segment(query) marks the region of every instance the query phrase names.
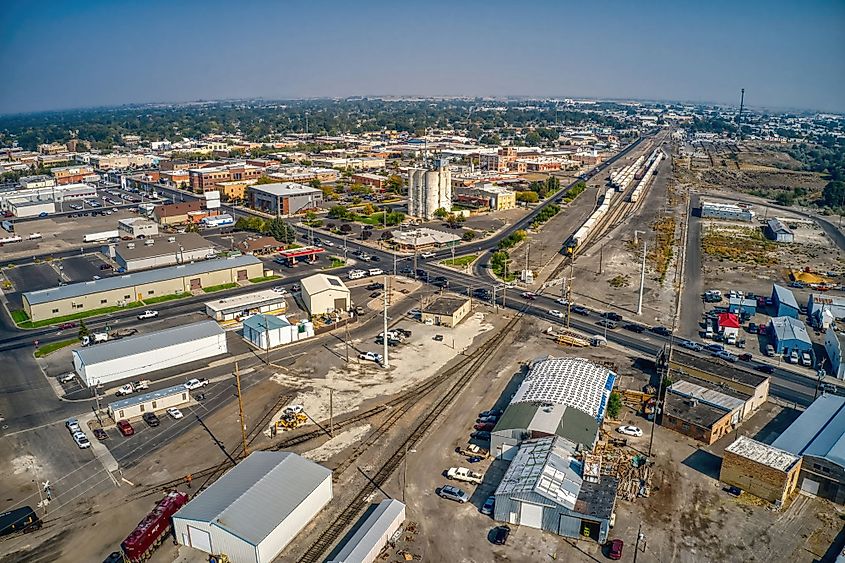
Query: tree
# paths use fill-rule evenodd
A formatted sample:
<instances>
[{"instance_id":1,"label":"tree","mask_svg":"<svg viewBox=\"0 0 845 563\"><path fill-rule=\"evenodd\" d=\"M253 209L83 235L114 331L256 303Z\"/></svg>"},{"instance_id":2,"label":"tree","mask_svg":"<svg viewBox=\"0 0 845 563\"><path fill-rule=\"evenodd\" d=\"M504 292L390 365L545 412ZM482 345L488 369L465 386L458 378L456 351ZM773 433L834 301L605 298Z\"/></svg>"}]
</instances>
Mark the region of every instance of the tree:
<instances>
[{"instance_id":1,"label":"tree","mask_svg":"<svg viewBox=\"0 0 845 563\"><path fill-rule=\"evenodd\" d=\"M391 231L387 230L383 231L380 238L383 240L388 240L393 238L393 235Z\"/></svg>"},{"instance_id":2,"label":"tree","mask_svg":"<svg viewBox=\"0 0 845 563\"><path fill-rule=\"evenodd\" d=\"M476 236L476 232L471 230L468 230L464 232L462 236L462 240L466 242L472 241L475 237Z\"/></svg>"},{"instance_id":3,"label":"tree","mask_svg":"<svg viewBox=\"0 0 845 563\"><path fill-rule=\"evenodd\" d=\"M340 226L339 230L343 233L348 233L352 232L352 227L349 223L345 223Z\"/></svg>"},{"instance_id":4,"label":"tree","mask_svg":"<svg viewBox=\"0 0 845 563\"><path fill-rule=\"evenodd\" d=\"M536 192L532 191L520 191L516 193L516 201L520 202L529 203L538 203L540 198Z\"/></svg>"},{"instance_id":5,"label":"tree","mask_svg":"<svg viewBox=\"0 0 845 563\"><path fill-rule=\"evenodd\" d=\"M623 405L622 401L621 396L618 392L614 391L610 395L607 406L607 416L613 419L617 419L621 411L622 405Z\"/></svg>"},{"instance_id":6,"label":"tree","mask_svg":"<svg viewBox=\"0 0 845 563\"><path fill-rule=\"evenodd\" d=\"M403 177L399 175L394 174L390 176L389 175L386 185L387 190L398 194L402 193L405 182Z\"/></svg>"},{"instance_id":7,"label":"tree","mask_svg":"<svg viewBox=\"0 0 845 563\"><path fill-rule=\"evenodd\" d=\"M465 217L462 215L458 215L451 213L446 217L446 222L449 228L456 229L454 228L459 228L462 223L465 222Z\"/></svg>"},{"instance_id":8,"label":"tree","mask_svg":"<svg viewBox=\"0 0 845 563\"><path fill-rule=\"evenodd\" d=\"M351 193L361 195L366 195L371 193L372 189L368 186L356 182L351 185L350 188Z\"/></svg>"},{"instance_id":9,"label":"tree","mask_svg":"<svg viewBox=\"0 0 845 563\"><path fill-rule=\"evenodd\" d=\"M371 230L362 230L361 235L361 240L367 240L372 237L373 231Z\"/></svg>"},{"instance_id":10,"label":"tree","mask_svg":"<svg viewBox=\"0 0 845 563\"><path fill-rule=\"evenodd\" d=\"M481 137L479 141L481 144L488 145L498 145L502 142L498 134L493 133L491 134L486 134Z\"/></svg>"},{"instance_id":11,"label":"tree","mask_svg":"<svg viewBox=\"0 0 845 563\"><path fill-rule=\"evenodd\" d=\"M314 222L317 218L317 217L316 213L312 210L310 210L305 213L305 221L306 223L310 223Z\"/></svg>"},{"instance_id":12,"label":"tree","mask_svg":"<svg viewBox=\"0 0 845 563\"><path fill-rule=\"evenodd\" d=\"M791 206L794 202L794 196L793 192L789 191L780 191L775 198L775 201L779 204L783 206Z\"/></svg>"},{"instance_id":13,"label":"tree","mask_svg":"<svg viewBox=\"0 0 845 563\"><path fill-rule=\"evenodd\" d=\"M376 212L376 210L373 204L371 203L365 203L361 210L361 214L369 216Z\"/></svg>"},{"instance_id":14,"label":"tree","mask_svg":"<svg viewBox=\"0 0 845 563\"><path fill-rule=\"evenodd\" d=\"M309 186L316 189L320 189L322 188L320 179L314 178L313 179L309 181Z\"/></svg>"},{"instance_id":15,"label":"tree","mask_svg":"<svg viewBox=\"0 0 845 563\"><path fill-rule=\"evenodd\" d=\"M279 181L266 176L262 176L256 181L255 185L263 185L276 183Z\"/></svg>"},{"instance_id":16,"label":"tree","mask_svg":"<svg viewBox=\"0 0 845 563\"><path fill-rule=\"evenodd\" d=\"M342 205L337 205L330 208L328 216L333 219L352 219L352 215L346 206Z\"/></svg>"},{"instance_id":17,"label":"tree","mask_svg":"<svg viewBox=\"0 0 845 563\"><path fill-rule=\"evenodd\" d=\"M823 200L826 205L832 207L841 207L845 206L845 182L839 180L835 180L827 183L823 191Z\"/></svg>"},{"instance_id":18,"label":"tree","mask_svg":"<svg viewBox=\"0 0 845 563\"><path fill-rule=\"evenodd\" d=\"M81 341L85 336L89 336L90 332L86 325L84 321L81 320L79 324L78 335L78 336Z\"/></svg>"},{"instance_id":19,"label":"tree","mask_svg":"<svg viewBox=\"0 0 845 563\"><path fill-rule=\"evenodd\" d=\"M280 242L287 244L294 242L296 235L296 231L281 218L275 218L268 222L267 229L268 234Z\"/></svg>"},{"instance_id":20,"label":"tree","mask_svg":"<svg viewBox=\"0 0 845 563\"><path fill-rule=\"evenodd\" d=\"M445 219L449 214L449 213L445 208L441 207L434 211L433 215L438 218L441 219Z\"/></svg>"},{"instance_id":21,"label":"tree","mask_svg":"<svg viewBox=\"0 0 845 563\"><path fill-rule=\"evenodd\" d=\"M542 142L542 138L538 132L534 131L530 131L525 137L525 141L526 145L533 146L540 145Z\"/></svg>"},{"instance_id":22,"label":"tree","mask_svg":"<svg viewBox=\"0 0 845 563\"><path fill-rule=\"evenodd\" d=\"M386 218L384 220L387 226L396 226L400 224L404 221L405 217L404 213L396 211L393 211L386 214Z\"/></svg>"},{"instance_id":23,"label":"tree","mask_svg":"<svg viewBox=\"0 0 845 563\"><path fill-rule=\"evenodd\" d=\"M323 198L330 201L336 199L336 192L334 187L330 186L322 186L319 188L323 194Z\"/></svg>"}]
</instances>

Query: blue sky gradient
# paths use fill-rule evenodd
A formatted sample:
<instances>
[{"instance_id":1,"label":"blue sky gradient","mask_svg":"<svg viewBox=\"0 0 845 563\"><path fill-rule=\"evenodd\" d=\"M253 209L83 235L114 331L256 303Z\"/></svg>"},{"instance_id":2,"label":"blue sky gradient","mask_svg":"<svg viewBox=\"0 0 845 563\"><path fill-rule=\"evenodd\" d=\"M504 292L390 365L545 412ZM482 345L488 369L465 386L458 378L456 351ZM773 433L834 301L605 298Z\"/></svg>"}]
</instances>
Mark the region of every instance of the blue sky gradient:
<instances>
[{"instance_id":1,"label":"blue sky gradient","mask_svg":"<svg viewBox=\"0 0 845 563\"><path fill-rule=\"evenodd\" d=\"M278 98L372 95L569 96L738 103L740 87L746 88L746 102L753 107L800 108L845 112L845 1L687 1L663 2L581 1L363 1L159 1L5 1L0 12L0 113L6 113L144 102L257 97Z\"/></svg>"}]
</instances>

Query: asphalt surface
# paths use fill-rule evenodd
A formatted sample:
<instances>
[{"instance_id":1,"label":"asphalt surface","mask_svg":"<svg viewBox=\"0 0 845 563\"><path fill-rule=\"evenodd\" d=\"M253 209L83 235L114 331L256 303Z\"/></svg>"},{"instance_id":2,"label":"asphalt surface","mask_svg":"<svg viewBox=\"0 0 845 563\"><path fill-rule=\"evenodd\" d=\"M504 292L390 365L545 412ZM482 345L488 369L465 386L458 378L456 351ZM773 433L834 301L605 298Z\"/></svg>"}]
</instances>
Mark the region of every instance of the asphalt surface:
<instances>
[{"instance_id":1,"label":"asphalt surface","mask_svg":"<svg viewBox=\"0 0 845 563\"><path fill-rule=\"evenodd\" d=\"M703 286L701 244L702 228L701 218L692 212L699 207L699 195L691 195L688 213L688 219L689 223L684 258L684 275L678 332L682 336L689 338L697 336L699 331L699 322L703 314L704 308L702 297L704 290Z\"/></svg>"}]
</instances>

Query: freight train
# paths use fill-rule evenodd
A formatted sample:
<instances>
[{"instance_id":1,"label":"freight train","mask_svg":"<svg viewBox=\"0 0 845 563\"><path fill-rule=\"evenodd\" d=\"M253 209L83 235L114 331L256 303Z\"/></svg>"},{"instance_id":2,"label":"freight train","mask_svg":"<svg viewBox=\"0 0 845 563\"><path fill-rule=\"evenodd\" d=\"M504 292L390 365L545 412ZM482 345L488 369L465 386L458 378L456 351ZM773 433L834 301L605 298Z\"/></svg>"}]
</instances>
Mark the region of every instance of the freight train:
<instances>
[{"instance_id":1,"label":"freight train","mask_svg":"<svg viewBox=\"0 0 845 563\"><path fill-rule=\"evenodd\" d=\"M120 544L126 561L133 563L139 563L147 559L152 553L166 538L172 528L172 516L181 508L187 504L189 499L187 494L176 491L171 491L156 506L138 525L128 537Z\"/></svg>"},{"instance_id":2,"label":"freight train","mask_svg":"<svg viewBox=\"0 0 845 563\"><path fill-rule=\"evenodd\" d=\"M570 256L574 254L583 242L587 239L601 219L606 215L610 208L616 189L611 187L606 190L601 203L574 234L567 240L563 248L564 254Z\"/></svg>"},{"instance_id":3,"label":"freight train","mask_svg":"<svg viewBox=\"0 0 845 563\"><path fill-rule=\"evenodd\" d=\"M42 523L40 519L31 507L27 506L5 512L0 514L0 536L9 535L20 531L27 533L40 529L42 527Z\"/></svg>"}]
</instances>

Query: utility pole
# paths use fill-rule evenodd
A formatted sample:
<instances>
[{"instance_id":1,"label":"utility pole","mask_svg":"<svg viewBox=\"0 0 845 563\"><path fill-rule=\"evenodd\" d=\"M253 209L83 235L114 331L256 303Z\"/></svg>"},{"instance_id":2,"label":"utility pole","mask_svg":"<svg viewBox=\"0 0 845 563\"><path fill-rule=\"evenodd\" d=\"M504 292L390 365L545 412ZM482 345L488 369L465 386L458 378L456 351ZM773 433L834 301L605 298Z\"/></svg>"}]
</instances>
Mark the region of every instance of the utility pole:
<instances>
[{"instance_id":1,"label":"utility pole","mask_svg":"<svg viewBox=\"0 0 845 563\"><path fill-rule=\"evenodd\" d=\"M383 368L389 368L388 349L388 303L387 299L388 287L388 278L385 274L384 279L383 308Z\"/></svg>"},{"instance_id":2,"label":"utility pole","mask_svg":"<svg viewBox=\"0 0 845 563\"><path fill-rule=\"evenodd\" d=\"M633 562L636 563L638 554L640 549L640 543L644 538L641 530L642 528L642 523L640 522L638 530L637 538L636 542L634 555Z\"/></svg>"},{"instance_id":3,"label":"utility pole","mask_svg":"<svg viewBox=\"0 0 845 563\"><path fill-rule=\"evenodd\" d=\"M639 292L637 312L637 316L642 315L642 306L644 287L645 274L645 270L647 250L647 241L643 238L643 253L641 271L641 275Z\"/></svg>"},{"instance_id":4,"label":"utility pole","mask_svg":"<svg viewBox=\"0 0 845 563\"><path fill-rule=\"evenodd\" d=\"M329 388L329 409L330 417L329 430L330 438L334 438L333 429L333 388Z\"/></svg>"},{"instance_id":5,"label":"utility pole","mask_svg":"<svg viewBox=\"0 0 845 563\"><path fill-rule=\"evenodd\" d=\"M604 244L600 247L600 261L599 266L598 275L602 275L603 258L603 254Z\"/></svg>"},{"instance_id":6,"label":"utility pole","mask_svg":"<svg viewBox=\"0 0 845 563\"><path fill-rule=\"evenodd\" d=\"M574 283L574 252L570 259L570 274L567 285L567 298L566 296L567 303L566 326L567 329L570 328L570 324L572 301L572 287Z\"/></svg>"},{"instance_id":7,"label":"utility pole","mask_svg":"<svg viewBox=\"0 0 845 563\"><path fill-rule=\"evenodd\" d=\"M222 443L216 437L210 430L199 415L195 415L197 420L203 428L209 435L218 447L226 456L233 465L233 466L237 464L233 457L229 454Z\"/></svg>"},{"instance_id":8,"label":"utility pole","mask_svg":"<svg viewBox=\"0 0 845 563\"><path fill-rule=\"evenodd\" d=\"M245 457L248 455L248 448L246 430L246 423L244 415L241 391L241 383L238 362L235 362L235 371L236 381L239 412L239 419L241 428L243 452L242 456Z\"/></svg>"},{"instance_id":9,"label":"utility pole","mask_svg":"<svg viewBox=\"0 0 845 563\"><path fill-rule=\"evenodd\" d=\"M740 142L742 139L742 116L744 104L744 87L741 90L741 100L738 118L738 135Z\"/></svg>"}]
</instances>

